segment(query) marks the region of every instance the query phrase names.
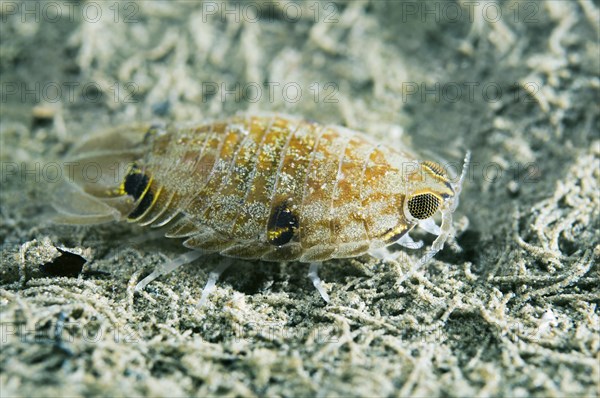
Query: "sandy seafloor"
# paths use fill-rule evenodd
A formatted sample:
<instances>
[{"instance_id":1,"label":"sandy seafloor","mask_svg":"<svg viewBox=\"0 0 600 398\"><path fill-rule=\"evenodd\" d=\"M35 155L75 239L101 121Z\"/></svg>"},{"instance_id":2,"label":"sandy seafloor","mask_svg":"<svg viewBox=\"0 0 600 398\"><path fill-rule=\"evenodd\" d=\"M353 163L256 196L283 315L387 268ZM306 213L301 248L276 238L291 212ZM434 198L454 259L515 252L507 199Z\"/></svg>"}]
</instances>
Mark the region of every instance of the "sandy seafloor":
<instances>
[{"instance_id":1,"label":"sandy seafloor","mask_svg":"<svg viewBox=\"0 0 600 398\"><path fill-rule=\"evenodd\" d=\"M245 3L144 1L64 3L0 2L1 143L0 396L313 396L599 396L599 161L600 19L597 1L576 1L426 2L257 2ZM56 167L67 150L88 134L124 123L201 120L231 115L240 110L284 112L360 130L391 145L409 145L425 157L460 163L467 148L473 151L473 162L455 218L456 238L424 268L406 275L421 252L409 252L397 262L381 262L368 256L327 262L320 273L333 302L326 306L306 278L307 264L240 262L222 277L206 308L195 308L208 274L220 258L213 255L154 281L142 294L133 294L133 286L156 266L184 252L178 240L136 240L145 230L124 223L80 227L53 225L49 194L57 184ZM87 260L80 271L79 255Z\"/></svg>"}]
</instances>

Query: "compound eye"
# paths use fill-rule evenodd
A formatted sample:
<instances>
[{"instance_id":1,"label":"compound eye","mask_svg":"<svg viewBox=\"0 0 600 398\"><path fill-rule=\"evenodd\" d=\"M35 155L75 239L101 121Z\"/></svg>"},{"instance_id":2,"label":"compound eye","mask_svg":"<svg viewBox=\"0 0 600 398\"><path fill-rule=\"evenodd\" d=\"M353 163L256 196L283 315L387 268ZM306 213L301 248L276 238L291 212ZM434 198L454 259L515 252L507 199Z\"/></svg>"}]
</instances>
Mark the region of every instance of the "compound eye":
<instances>
[{"instance_id":1,"label":"compound eye","mask_svg":"<svg viewBox=\"0 0 600 398\"><path fill-rule=\"evenodd\" d=\"M408 200L407 207L409 212L411 216L417 219L422 220L432 217L436 212L440 205L441 199L434 195L429 193L419 194L413 196Z\"/></svg>"}]
</instances>

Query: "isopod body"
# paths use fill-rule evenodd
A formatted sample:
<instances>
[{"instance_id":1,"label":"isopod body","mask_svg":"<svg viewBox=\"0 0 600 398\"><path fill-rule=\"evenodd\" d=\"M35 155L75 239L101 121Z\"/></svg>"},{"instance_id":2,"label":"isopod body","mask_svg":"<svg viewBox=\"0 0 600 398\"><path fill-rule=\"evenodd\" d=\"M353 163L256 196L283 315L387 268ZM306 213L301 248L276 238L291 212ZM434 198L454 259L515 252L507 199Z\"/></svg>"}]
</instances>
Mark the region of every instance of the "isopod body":
<instances>
[{"instance_id":1,"label":"isopod body","mask_svg":"<svg viewBox=\"0 0 600 398\"><path fill-rule=\"evenodd\" d=\"M218 253L230 257L276 261L320 262L334 258L346 258L374 252L396 242L407 242L409 231L417 225L425 225L426 229L439 235L434 246L435 252L441 248L451 228L451 215L457 203L460 182L454 184L437 163L417 160L412 154L378 142L363 134L340 126L325 125L285 115L238 115L223 121L192 125L148 126L125 127L92 137L73 149L70 161L76 200L66 198L57 207L68 221L82 223L125 219L145 226L166 228L165 237L185 238L184 245L193 249ZM92 182L78 174L94 163L103 177ZM441 229L431 221L437 210L443 212Z\"/></svg>"}]
</instances>

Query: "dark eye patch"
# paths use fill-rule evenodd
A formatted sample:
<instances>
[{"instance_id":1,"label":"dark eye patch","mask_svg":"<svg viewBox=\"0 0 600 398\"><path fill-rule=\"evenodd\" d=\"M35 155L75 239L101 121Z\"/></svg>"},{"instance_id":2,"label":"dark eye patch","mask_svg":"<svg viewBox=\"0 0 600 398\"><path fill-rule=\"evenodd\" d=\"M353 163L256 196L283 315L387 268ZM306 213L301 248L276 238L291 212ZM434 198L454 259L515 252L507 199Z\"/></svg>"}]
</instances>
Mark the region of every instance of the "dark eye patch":
<instances>
[{"instance_id":1,"label":"dark eye patch","mask_svg":"<svg viewBox=\"0 0 600 398\"><path fill-rule=\"evenodd\" d=\"M284 202L274 208L267 224L267 237L268 241L271 245L280 246L284 245L292 240L295 232L299 225L298 217L293 213L286 202Z\"/></svg>"},{"instance_id":2,"label":"dark eye patch","mask_svg":"<svg viewBox=\"0 0 600 398\"><path fill-rule=\"evenodd\" d=\"M131 195L134 199L136 201L140 200L136 208L128 216L129 219L134 219L142 215L152 204L154 199L154 195L151 189L147 189L151 179L149 176L141 172L137 165L133 165L128 174L127 174L123 183L123 189L126 194Z\"/></svg>"},{"instance_id":3,"label":"dark eye patch","mask_svg":"<svg viewBox=\"0 0 600 398\"><path fill-rule=\"evenodd\" d=\"M128 194L134 197L135 200L138 200L146 189L148 185L150 180L148 176L140 172L139 169L134 168L126 175L124 183L124 191Z\"/></svg>"}]
</instances>

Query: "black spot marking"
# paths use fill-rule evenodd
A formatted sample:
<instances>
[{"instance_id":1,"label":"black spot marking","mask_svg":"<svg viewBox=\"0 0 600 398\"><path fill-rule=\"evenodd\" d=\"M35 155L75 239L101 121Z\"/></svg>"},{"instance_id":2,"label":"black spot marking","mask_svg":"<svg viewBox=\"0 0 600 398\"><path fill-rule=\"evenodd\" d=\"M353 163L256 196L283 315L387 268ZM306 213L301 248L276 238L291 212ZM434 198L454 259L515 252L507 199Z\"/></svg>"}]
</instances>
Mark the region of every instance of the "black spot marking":
<instances>
[{"instance_id":1,"label":"black spot marking","mask_svg":"<svg viewBox=\"0 0 600 398\"><path fill-rule=\"evenodd\" d=\"M140 216L152 205L154 197L152 190L148 188L151 180L149 176L141 172L138 166L134 164L129 172L126 176L123 185L123 189L127 194L132 196L135 200L139 202L135 209L128 216L129 219L134 219Z\"/></svg>"},{"instance_id":2,"label":"black spot marking","mask_svg":"<svg viewBox=\"0 0 600 398\"><path fill-rule=\"evenodd\" d=\"M124 183L124 191L128 194L134 197L135 200L137 200L141 197L149 183L149 178L147 175L143 174L134 166L130 172L126 175Z\"/></svg>"},{"instance_id":3,"label":"black spot marking","mask_svg":"<svg viewBox=\"0 0 600 398\"><path fill-rule=\"evenodd\" d=\"M62 254L53 260L41 265L40 268L43 272L47 273L53 276L67 276L74 277L80 274L87 260L79 255L56 248Z\"/></svg>"},{"instance_id":4,"label":"black spot marking","mask_svg":"<svg viewBox=\"0 0 600 398\"><path fill-rule=\"evenodd\" d=\"M271 245L280 246L284 245L292 240L296 229L298 228L299 224L297 216L292 212L287 203L284 202L276 207L273 210L267 226L267 235L268 241Z\"/></svg>"},{"instance_id":5,"label":"black spot marking","mask_svg":"<svg viewBox=\"0 0 600 398\"><path fill-rule=\"evenodd\" d=\"M139 217L140 216L152 205L154 197L153 193L149 190L148 191L144 196L138 205L134 210L133 212L128 215L129 220L130 219L134 219Z\"/></svg>"}]
</instances>

